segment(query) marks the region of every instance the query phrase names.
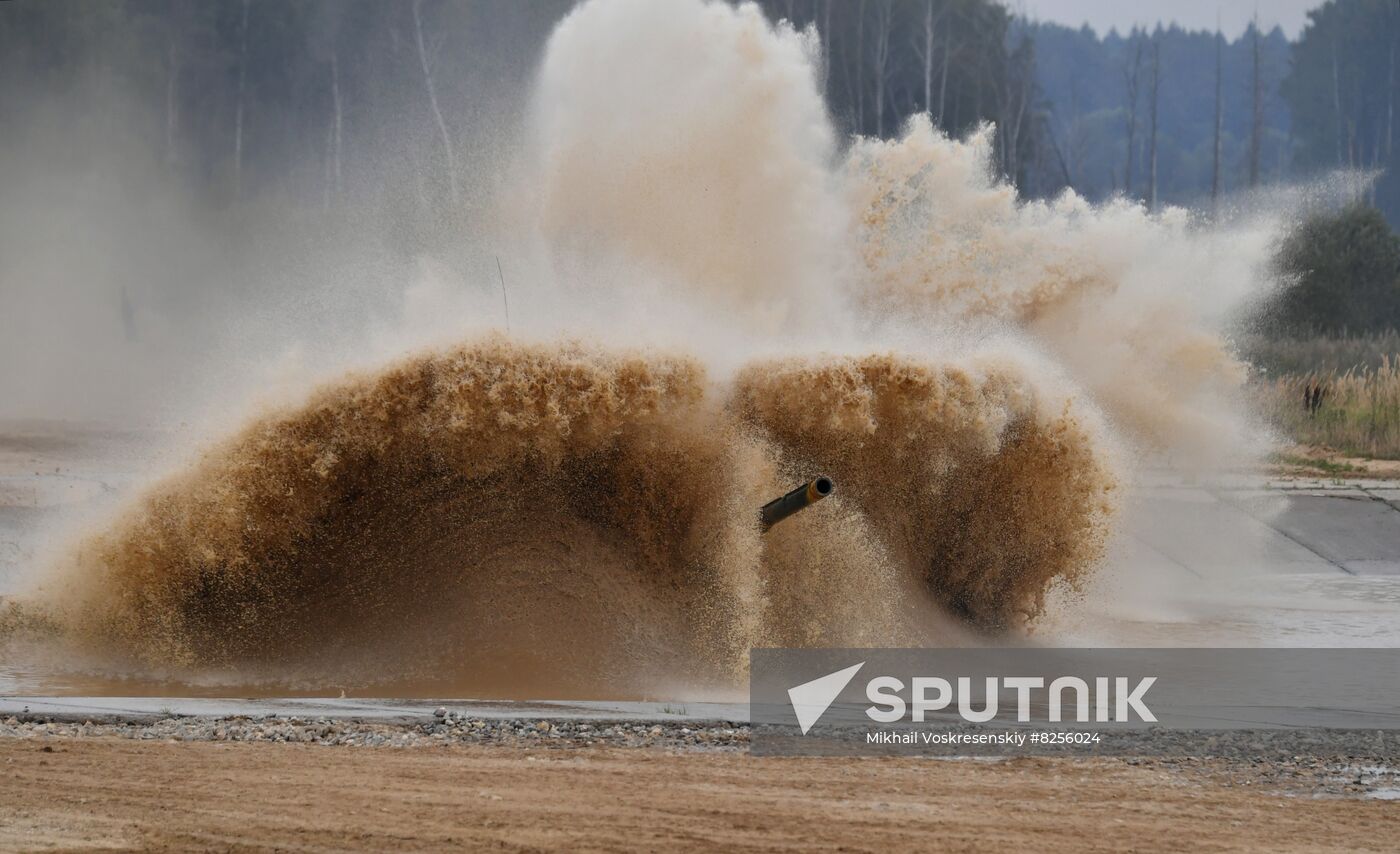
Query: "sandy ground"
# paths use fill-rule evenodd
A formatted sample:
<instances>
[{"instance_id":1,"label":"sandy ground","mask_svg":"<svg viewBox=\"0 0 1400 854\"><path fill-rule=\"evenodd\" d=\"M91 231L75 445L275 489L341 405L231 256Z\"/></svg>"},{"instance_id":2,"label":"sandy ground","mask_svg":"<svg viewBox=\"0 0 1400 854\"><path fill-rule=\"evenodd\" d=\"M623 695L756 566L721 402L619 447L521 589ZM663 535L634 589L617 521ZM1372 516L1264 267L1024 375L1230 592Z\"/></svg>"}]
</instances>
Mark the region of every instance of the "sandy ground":
<instances>
[{"instance_id":1,"label":"sandy ground","mask_svg":"<svg viewBox=\"0 0 1400 854\"><path fill-rule=\"evenodd\" d=\"M1389 479L1400 479L1400 460L1352 457L1330 448L1314 445L1294 445L1281 451L1279 457L1267 468L1271 472L1282 476L1311 477L1322 475L1338 479L1376 478Z\"/></svg>"},{"instance_id":2,"label":"sandy ground","mask_svg":"<svg viewBox=\"0 0 1400 854\"><path fill-rule=\"evenodd\" d=\"M101 738L78 740L0 739L0 848L7 850L421 850L459 847L498 850L657 850L661 849L1046 851L1393 850L1400 833L1400 806L1392 802L1302 798L1242 790L1205 775L1194 777L1117 762L1022 759L999 762L871 759L757 758L745 754L602 748L523 750L509 747L335 748L307 745L148 742Z\"/></svg>"}]
</instances>

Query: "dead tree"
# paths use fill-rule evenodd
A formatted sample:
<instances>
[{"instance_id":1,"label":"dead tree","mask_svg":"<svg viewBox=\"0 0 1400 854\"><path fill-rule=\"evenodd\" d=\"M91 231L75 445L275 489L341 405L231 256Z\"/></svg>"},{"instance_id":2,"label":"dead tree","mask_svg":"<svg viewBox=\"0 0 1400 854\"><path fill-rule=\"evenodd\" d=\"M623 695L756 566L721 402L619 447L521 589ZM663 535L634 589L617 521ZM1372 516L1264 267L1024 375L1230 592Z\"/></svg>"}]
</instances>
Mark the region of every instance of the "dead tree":
<instances>
[{"instance_id":1,"label":"dead tree","mask_svg":"<svg viewBox=\"0 0 1400 854\"><path fill-rule=\"evenodd\" d=\"M459 204L459 194L456 161L450 134L436 95L436 88L431 71L423 34L420 10L421 0L413 0L411 7L415 31L417 50L430 107L438 127L445 155L450 197L453 208L457 208Z\"/></svg>"},{"instance_id":2,"label":"dead tree","mask_svg":"<svg viewBox=\"0 0 1400 854\"><path fill-rule=\"evenodd\" d=\"M333 42L329 61L331 106L331 120L327 128L323 186L323 210L330 210L332 198L339 195L343 189L341 152L342 154L343 110L339 82L338 57Z\"/></svg>"},{"instance_id":3,"label":"dead tree","mask_svg":"<svg viewBox=\"0 0 1400 854\"><path fill-rule=\"evenodd\" d=\"M1260 168L1260 155L1263 127L1263 93L1261 75L1260 42L1257 15L1252 30L1252 120L1249 159L1249 185L1252 189L1258 185Z\"/></svg>"},{"instance_id":4,"label":"dead tree","mask_svg":"<svg viewBox=\"0 0 1400 854\"><path fill-rule=\"evenodd\" d=\"M829 96L829 84L830 76L832 35L831 24L831 5L834 0L825 0L822 12L821 41L823 54L822 77L822 92Z\"/></svg>"},{"instance_id":5,"label":"dead tree","mask_svg":"<svg viewBox=\"0 0 1400 854\"><path fill-rule=\"evenodd\" d=\"M1341 104L1339 64L1337 47L1334 39L1332 47L1332 65L1333 105L1334 109L1337 157L1337 166L1347 165L1343 155L1343 145L1346 138L1343 130L1344 124L1343 113ZM1348 155L1350 150L1348 145Z\"/></svg>"},{"instance_id":6,"label":"dead tree","mask_svg":"<svg viewBox=\"0 0 1400 854\"><path fill-rule=\"evenodd\" d=\"M1073 76L1070 80L1070 103L1069 118L1065 120L1064 131L1065 147L1061 150L1055 140L1052 124L1047 124L1051 141L1056 144L1056 153L1059 159L1066 186L1075 187L1084 159L1084 145L1085 141L1081 126L1082 104L1078 79Z\"/></svg>"},{"instance_id":7,"label":"dead tree","mask_svg":"<svg viewBox=\"0 0 1400 854\"><path fill-rule=\"evenodd\" d=\"M875 87L874 91L876 136L880 138L884 138L884 123L886 92L890 63L890 35L892 27L892 0L876 0L875 19L874 17L875 33L872 57Z\"/></svg>"},{"instance_id":8,"label":"dead tree","mask_svg":"<svg viewBox=\"0 0 1400 854\"><path fill-rule=\"evenodd\" d=\"M1127 112L1126 117L1127 152L1124 182L1124 193L1128 196L1132 195L1136 138L1137 112L1140 74L1142 58L1142 39L1134 36L1134 52L1131 66L1125 70L1126 80Z\"/></svg>"},{"instance_id":9,"label":"dead tree","mask_svg":"<svg viewBox=\"0 0 1400 854\"><path fill-rule=\"evenodd\" d=\"M243 137L245 105L247 58L247 40L250 0L243 0L242 7L237 87L237 97L235 111L233 178L235 198L242 198Z\"/></svg>"},{"instance_id":10,"label":"dead tree","mask_svg":"<svg viewBox=\"0 0 1400 854\"><path fill-rule=\"evenodd\" d=\"M944 29L944 45L942 67L940 77L940 87L938 107L937 122L942 125L946 116L946 99L950 57L952 53L952 29L951 22Z\"/></svg>"},{"instance_id":11,"label":"dead tree","mask_svg":"<svg viewBox=\"0 0 1400 854\"><path fill-rule=\"evenodd\" d=\"M1160 69L1160 49L1161 45L1160 32L1153 35L1152 52L1152 80L1151 84L1149 159L1148 209L1155 211L1157 207L1158 159L1158 116Z\"/></svg>"},{"instance_id":12,"label":"dead tree","mask_svg":"<svg viewBox=\"0 0 1400 854\"><path fill-rule=\"evenodd\" d=\"M1020 45L1007 58L999 100L999 133L998 138L1001 148L1003 174L1013 181L1019 178L1022 131L1034 83L1034 60L1031 43L1024 38Z\"/></svg>"},{"instance_id":13,"label":"dead tree","mask_svg":"<svg viewBox=\"0 0 1400 854\"><path fill-rule=\"evenodd\" d=\"M1212 180L1211 189L1212 211L1217 209L1220 190L1223 118L1223 40L1218 27L1216 35L1216 80Z\"/></svg>"},{"instance_id":14,"label":"dead tree","mask_svg":"<svg viewBox=\"0 0 1400 854\"><path fill-rule=\"evenodd\" d=\"M856 94L857 98L856 111L856 127L857 133L863 134L865 130L865 105L864 56L864 27L866 4L866 0L860 0L857 10L856 45Z\"/></svg>"},{"instance_id":15,"label":"dead tree","mask_svg":"<svg viewBox=\"0 0 1400 854\"><path fill-rule=\"evenodd\" d=\"M331 159L333 180L332 187L337 194L343 191L342 150L344 112L340 86L337 49L333 43L331 47L330 67L331 89L333 114Z\"/></svg>"},{"instance_id":16,"label":"dead tree","mask_svg":"<svg viewBox=\"0 0 1400 854\"><path fill-rule=\"evenodd\" d=\"M1389 54L1389 83L1388 88L1385 157L1387 164L1393 164L1393 147L1395 104L1397 81L1396 68L1397 38L1400 38L1400 29L1395 22L1400 15L1392 16L1392 35Z\"/></svg>"},{"instance_id":17,"label":"dead tree","mask_svg":"<svg viewBox=\"0 0 1400 854\"><path fill-rule=\"evenodd\" d=\"M165 108L166 117L165 126L165 140L164 159L167 166L173 165L176 160L176 139L178 123L178 88L179 64L174 27L172 26L167 45L167 70Z\"/></svg>"},{"instance_id":18,"label":"dead tree","mask_svg":"<svg viewBox=\"0 0 1400 854\"><path fill-rule=\"evenodd\" d=\"M944 16L950 7L947 3L934 10L937 4L936 0L926 0L922 39L915 41L915 49L922 63L923 69L923 109L935 122L938 117L934 113L933 87L934 75L935 43L937 30ZM945 47L944 64L944 76L946 79L946 64L947 56Z\"/></svg>"},{"instance_id":19,"label":"dead tree","mask_svg":"<svg viewBox=\"0 0 1400 854\"><path fill-rule=\"evenodd\" d=\"M925 112L932 112L933 49L935 32L935 23L934 0L927 0L924 21L924 40L921 58L923 62L924 78L924 106Z\"/></svg>"}]
</instances>

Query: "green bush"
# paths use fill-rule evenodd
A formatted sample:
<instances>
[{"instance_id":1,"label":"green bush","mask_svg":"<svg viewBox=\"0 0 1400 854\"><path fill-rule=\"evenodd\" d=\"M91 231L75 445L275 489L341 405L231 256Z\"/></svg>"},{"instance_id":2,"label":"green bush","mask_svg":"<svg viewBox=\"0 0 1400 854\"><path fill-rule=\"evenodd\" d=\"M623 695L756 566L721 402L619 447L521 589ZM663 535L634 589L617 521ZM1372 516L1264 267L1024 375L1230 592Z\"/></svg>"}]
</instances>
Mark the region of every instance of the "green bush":
<instances>
[{"instance_id":1,"label":"green bush","mask_svg":"<svg viewBox=\"0 0 1400 854\"><path fill-rule=\"evenodd\" d=\"M1334 334L1379 331L1400 328L1400 237L1393 232L1380 212L1373 207L1357 204L1338 213L1313 218L1305 222L1286 239L1277 259L1281 271L1292 282L1281 295L1272 314L1274 325L1295 333L1307 331Z\"/></svg>"}]
</instances>

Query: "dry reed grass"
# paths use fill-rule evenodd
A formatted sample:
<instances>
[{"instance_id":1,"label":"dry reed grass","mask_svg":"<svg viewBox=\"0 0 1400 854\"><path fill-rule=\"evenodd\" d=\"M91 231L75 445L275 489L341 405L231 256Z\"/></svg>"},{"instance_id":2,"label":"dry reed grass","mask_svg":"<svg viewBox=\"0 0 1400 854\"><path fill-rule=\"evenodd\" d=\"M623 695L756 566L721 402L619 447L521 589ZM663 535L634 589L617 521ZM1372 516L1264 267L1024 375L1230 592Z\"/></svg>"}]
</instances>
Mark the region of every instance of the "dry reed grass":
<instances>
[{"instance_id":1,"label":"dry reed grass","mask_svg":"<svg viewBox=\"0 0 1400 854\"><path fill-rule=\"evenodd\" d=\"M1325 446L1351 456L1400 460L1400 357L1384 355L1375 367L1362 365L1343 370L1315 370L1270 378L1261 376L1254 384L1262 413L1285 435L1301 444Z\"/></svg>"}]
</instances>

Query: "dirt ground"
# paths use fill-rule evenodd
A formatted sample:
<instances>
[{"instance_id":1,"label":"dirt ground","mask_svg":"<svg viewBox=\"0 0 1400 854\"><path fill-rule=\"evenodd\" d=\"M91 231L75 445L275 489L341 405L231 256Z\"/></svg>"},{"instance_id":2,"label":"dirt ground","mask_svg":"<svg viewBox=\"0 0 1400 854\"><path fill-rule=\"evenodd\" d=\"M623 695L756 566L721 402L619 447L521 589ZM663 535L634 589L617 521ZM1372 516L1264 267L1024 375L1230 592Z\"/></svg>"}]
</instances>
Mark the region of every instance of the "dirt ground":
<instances>
[{"instance_id":1,"label":"dirt ground","mask_svg":"<svg viewBox=\"0 0 1400 854\"><path fill-rule=\"evenodd\" d=\"M1324 476L1339 479L1400 479L1400 460L1359 458L1349 456L1330 448L1314 445L1295 445L1281 451L1267 468L1271 473L1286 477L1313 477Z\"/></svg>"},{"instance_id":2,"label":"dirt ground","mask_svg":"<svg viewBox=\"0 0 1400 854\"><path fill-rule=\"evenodd\" d=\"M336 748L302 745L156 742L102 738L79 740L0 739L0 850L419 850L457 848L501 850L673 850L677 849L1035 851L1393 850L1400 833L1400 806L1393 802L1303 798L1231 788L1219 781L1114 762L1025 759L997 762L896 759L757 758L741 753L674 752L645 749L527 749L486 747Z\"/></svg>"}]
</instances>

